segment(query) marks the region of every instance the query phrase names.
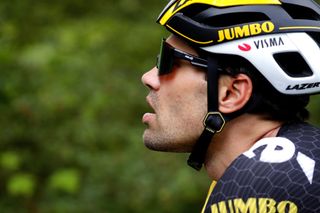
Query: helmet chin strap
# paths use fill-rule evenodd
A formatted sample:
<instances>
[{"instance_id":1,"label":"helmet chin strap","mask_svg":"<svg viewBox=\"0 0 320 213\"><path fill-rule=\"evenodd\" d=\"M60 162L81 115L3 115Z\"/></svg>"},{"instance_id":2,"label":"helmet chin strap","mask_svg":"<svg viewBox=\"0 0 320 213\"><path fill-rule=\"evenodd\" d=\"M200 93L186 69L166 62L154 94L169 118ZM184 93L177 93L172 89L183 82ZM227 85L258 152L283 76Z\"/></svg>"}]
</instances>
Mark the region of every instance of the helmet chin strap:
<instances>
[{"instance_id":1,"label":"helmet chin strap","mask_svg":"<svg viewBox=\"0 0 320 213\"><path fill-rule=\"evenodd\" d=\"M189 166L190 166L197 170L201 169L206 157L207 150L214 134L221 131L225 124L225 120L222 114L218 110L218 81L219 77L217 61L214 57L208 57L207 82L207 90L208 112L203 121L204 125L204 129L201 135L198 140L194 146L192 151L187 162Z\"/></svg>"}]
</instances>

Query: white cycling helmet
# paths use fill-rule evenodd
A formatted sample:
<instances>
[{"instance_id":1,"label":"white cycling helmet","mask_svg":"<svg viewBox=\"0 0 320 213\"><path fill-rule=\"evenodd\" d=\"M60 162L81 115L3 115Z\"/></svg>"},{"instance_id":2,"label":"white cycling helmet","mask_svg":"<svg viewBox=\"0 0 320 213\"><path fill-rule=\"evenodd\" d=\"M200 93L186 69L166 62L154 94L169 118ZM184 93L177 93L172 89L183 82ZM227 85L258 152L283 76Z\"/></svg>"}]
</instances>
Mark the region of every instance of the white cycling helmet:
<instances>
[{"instance_id":1,"label":"white cycling helmet","mask_svg":"<svg viewBox=\"0 0 320 213\"><path fill-rule=\"evenodd\" d=\"M277 91L285 95L300 95L320 93L320 7L312 0L171 0L159 16L157 22L165 27L172 33L188 42L193 47L208 54L207 64L200 59L196 62L189 58L191 63L207 67L208 83L208 113L204 121L205 129L195 145L188 162L190 166L200 170L208 146L214 133L222 130L225 122L224 116L218 111L217 100L217 81L219 74L217 62L214 56L221 55L237 56L250 63L270 84Z\"/></svg>"},{"instance_id":2,"label":"white cycling helmet","mask_svg":"<svg viewBox=\"0 0 320 213\"><path fill-rule=\"evenodd\" d=\"M275 89L284 94L308 94L320 92L320 49L318 43L320 39L320 8L313 0L175 0L170 2L158 18L158 22L174 34L186 40L196 46L210 53L221 54L237 55L249 61L270 83Z\"/></svg>"}]
</instances>

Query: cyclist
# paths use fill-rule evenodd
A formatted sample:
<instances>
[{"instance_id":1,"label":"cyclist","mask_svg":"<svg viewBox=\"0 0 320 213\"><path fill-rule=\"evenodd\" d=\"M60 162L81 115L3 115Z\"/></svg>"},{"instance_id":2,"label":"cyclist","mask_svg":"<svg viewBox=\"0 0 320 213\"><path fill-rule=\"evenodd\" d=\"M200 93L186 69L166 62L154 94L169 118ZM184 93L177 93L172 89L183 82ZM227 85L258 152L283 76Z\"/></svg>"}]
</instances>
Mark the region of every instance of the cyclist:
<instances>
[{"instance_id":1,"label":"cyclist","mask_svg":"<svg viewBox=\"0 0 320 213\"><path fill-rule=\"evenodd\" d=\"M198 171L203 165L213 181L209 190L208 196L202 212L320 212L320 130L304 121L308 118L307 106L310 95L320 93L320 7L311 0L173 0L164 9L157 21L172 33L167 39L163 39L156 66L142 76L142 82L150 89L146 100L154 112L144 114L142 120L147 126L143 136L144 143L148 148L161 151L182 152L192 152L187 163Z\"/></svg>"}]
</instances>

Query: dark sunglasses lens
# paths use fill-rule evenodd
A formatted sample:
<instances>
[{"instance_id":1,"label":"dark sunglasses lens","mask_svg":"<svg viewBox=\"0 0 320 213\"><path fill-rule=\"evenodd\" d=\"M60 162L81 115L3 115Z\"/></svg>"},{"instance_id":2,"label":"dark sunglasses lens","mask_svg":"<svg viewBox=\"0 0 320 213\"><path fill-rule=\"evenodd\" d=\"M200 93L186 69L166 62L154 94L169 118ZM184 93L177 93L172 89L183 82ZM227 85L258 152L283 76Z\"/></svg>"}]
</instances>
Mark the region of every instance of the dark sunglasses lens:
<instances>
[{"instance_id":1,"label":"dark sunglasses lens","mask_svg":"<svg viewBox=\"0 0 320 213\"><path fill-rule=\"evenodd\" d=\"M170 73L172 69L174 61L174 49L167 44L166 43L164 39L161 44L160 53L157 59L157 66L159 75L164 75Z\"/></svg>"}]
</instances>

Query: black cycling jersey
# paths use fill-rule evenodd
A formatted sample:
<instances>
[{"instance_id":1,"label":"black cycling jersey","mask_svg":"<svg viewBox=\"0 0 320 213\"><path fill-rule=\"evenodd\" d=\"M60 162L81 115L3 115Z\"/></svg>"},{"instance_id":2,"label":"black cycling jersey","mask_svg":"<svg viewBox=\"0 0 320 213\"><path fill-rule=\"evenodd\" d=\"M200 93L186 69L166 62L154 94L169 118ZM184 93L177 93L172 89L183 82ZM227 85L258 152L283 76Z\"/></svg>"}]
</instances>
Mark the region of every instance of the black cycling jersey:
<instances>
[{"instance_id":1,"label":"black cycling jersey","mask_svg":"<svg viewBox=\"0 0 320 213\"><path fill-rule=\"evenodd\" d=\"M306 123L284 124L276 137L265 138L258 141L252 148L241 155L230 165L220 180L216 182L214 187L208 195L207 201L202 212L223 213L292 213L320 212L320 129Z\"/></svg>"}]
</instances>

